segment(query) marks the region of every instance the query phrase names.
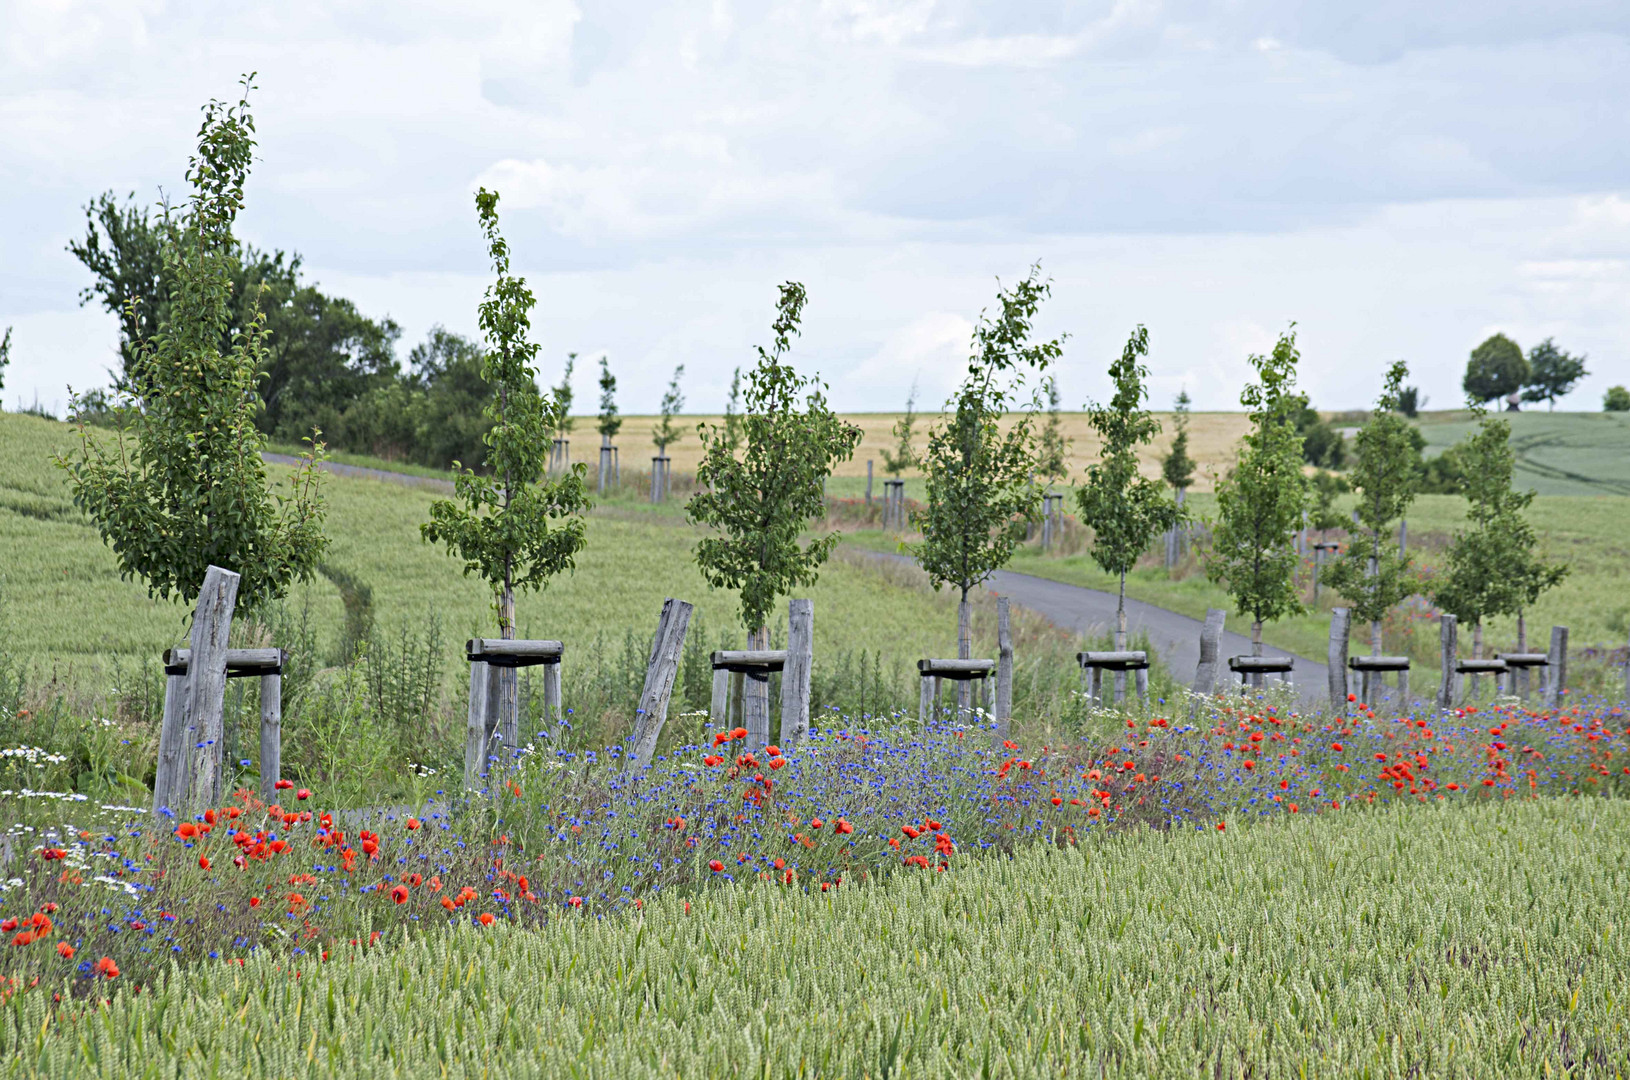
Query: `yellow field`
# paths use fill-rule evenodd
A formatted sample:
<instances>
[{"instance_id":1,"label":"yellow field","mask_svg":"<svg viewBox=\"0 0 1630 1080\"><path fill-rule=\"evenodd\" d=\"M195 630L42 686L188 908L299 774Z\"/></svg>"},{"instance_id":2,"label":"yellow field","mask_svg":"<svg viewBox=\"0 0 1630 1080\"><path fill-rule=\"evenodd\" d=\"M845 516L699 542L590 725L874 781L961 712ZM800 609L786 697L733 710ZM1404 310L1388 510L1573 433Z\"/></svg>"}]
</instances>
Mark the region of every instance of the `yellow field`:
<instances>
[{"instance_id":1,"label":"yellow field","mask_svg":"<svg viewBox=\"0 0 1630 1080\"><path fill-rule=\"evenodd\" d=\"M1244 413L1193 413L1190 418L1190 454L1198 463L1194 491L1208 491L1233 459L1238 441L1250 426ZM835 469L835 477L864 477L868 458L872 459L879 481L882 476L881 453L894 447L893 427L903 414L895 413L844 414L844 419L861 427L864 435L854 458ZM647 471L655 449L650 436L659 418L648 416L628 416L616 440L626 470ZM1096 459L1099 444L1083 412L1061 413L1062 428L1069 445L1070 478L1078 478L1087 465ZM697 425L722 423L722 416L681 416L683 438L669 447L674 472L693 473L702 454ZM599 442L592 417L579 417L572 441L573 460L596 464ZM1168 450L1173 438L1172 413L1159 413L1163 432L1142 456L1146 476L1159 476L1159 460ZM928 430L935 418L932 414L919 416L913 445L920 451L926 446Z\"/></svg>"}]
</instances>

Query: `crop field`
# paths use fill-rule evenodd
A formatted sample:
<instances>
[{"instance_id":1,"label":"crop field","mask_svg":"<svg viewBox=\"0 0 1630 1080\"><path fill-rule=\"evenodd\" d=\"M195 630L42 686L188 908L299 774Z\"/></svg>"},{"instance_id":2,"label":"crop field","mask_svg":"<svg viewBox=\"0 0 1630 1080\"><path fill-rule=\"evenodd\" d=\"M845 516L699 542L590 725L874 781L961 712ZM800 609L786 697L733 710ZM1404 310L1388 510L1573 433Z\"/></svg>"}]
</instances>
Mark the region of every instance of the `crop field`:
<instances>
[{"instance_id":1,"label":"crop field","mask_svg":"<svg viewBox=\"0 0 1630 1080\"><path fill-rule=\"evenodd\" d=\"M1514 485L1548 495L1630 495L1630 415L1619 413L1555 413L1532 410L1515 414L1500 414L1512 423L1512 446L1516 453ZM1420 428L1427 441L1427 454L1437 453L1463 438L1477 426L1467 412L1423 414Z\"/></svg>"},{"instance_id":2,"label":"crop field","mask_svg":"<svg viewBox=\"0 0 1630 1080\"><path fill-rule=\"evenodd\" d=\"M1630 811L1623 801L1547 799L1459 808L1428 806L1165 834L1144 832L1071 847L1027 846L1011 856L954 857L952 869L801 893L758 881L655 900L627 918L602 919L568 906L531 931L467 918L445 927L400 929L326 952L199 963L132 992L127 975L105 978L81 1004L54 1009L44 992L16 992L0 1011L4 1075L60 1077L351 1076L363 1077L916 1076L1620 1076L1630 1067L1630 953L1621 903L1630 879L1624 842Z\"/></svg>"}]
</instances>

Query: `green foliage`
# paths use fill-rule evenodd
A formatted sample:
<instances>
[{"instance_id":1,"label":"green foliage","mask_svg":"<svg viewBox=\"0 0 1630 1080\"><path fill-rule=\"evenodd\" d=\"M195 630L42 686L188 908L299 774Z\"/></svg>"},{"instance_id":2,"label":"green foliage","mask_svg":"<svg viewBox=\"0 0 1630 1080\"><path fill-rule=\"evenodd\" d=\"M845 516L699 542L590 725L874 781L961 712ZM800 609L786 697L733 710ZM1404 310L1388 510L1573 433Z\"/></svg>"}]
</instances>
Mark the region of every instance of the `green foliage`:
<instances>
[{"instance_id":1,"label":"green foliage","mask_svg":"<svg viewBox=\"0 0 1630 1080\"><path fill-rule=\"evenodd\" d=\"M1399 410L1404 416L1413 419L1418 417L1420 410L1424 408L1427 402L1426 396L1421 393L1418 387L1412 386L1406 386L1401 389L1399 395Z\"/></svg>"},{"instance_id":2,"label":"green foliage","mask_svg":"<svg viewBox=\"0 0 1630 1080\"><path fill-rule=\"evenodd\" d=\"M738 461L726 431L718 426L701 431L704 450L697 476L702 488L687 502L687 519L723 534L702 538L694 547L696 563L710 586L739 590L741 624L750 634L766 627L775 602L796 587L812 585L838 538L836 533L819 536L802 545L799 538L811 520L824 511L823 483L834 465L849 458L860 441L861 429L840 420L827 405L823 383L801 376L784 360L807 298L803 286L790 281L780 288L772 350L758 349L758 362L749 374L741 425L746 450Z\"/></svg>"},{"instance_id":3,"label":"green foliage","mask_svg":"<svg viewBox=\"0 0 1630 1080\"><path fill-rule=\"evenodd\" d=\"M1622 385L1616 385L1608 389L1604 395L1603 408L1604 412L1630 412L1630 390Z\"/></svg>"},{"instance_id":4,"label":"green foliage","mask_svg":"<svg viewBox=\"0 0 1630 1080\"><path fill-rule=\"evenodd\" d=\"M1024 536L1026 522L1038 513L1041 491L1030 479L1036 464L1032 413L1039 403L1034 396L1005 434L997 426L1022 388L1027 370L1042 372L1062 354L1062 338L1031 344L1032 322L1042 300L1050 294L1050 284L1040 278L1039 264L1012 289L999 288L1000 311L994 321L982 313L973 335L973 351L963 383L947 405L948 414L930 430L928 448L919 464L926 473L927 506L911 515L924 540L910 549L936 589L946 584L956 587L965 601L969 591L1006 563Z\"/></svg>"},{"instance_id":5,"label":"green foliage","mask_svg":"<svg viewBox=\"0 0 1630 1080\"><path fill-rule=\"evenodd\" d=\"M220 337L220 351L229 352L257 320L264 323L257 390L265 409L255 419L262 432L292 443L320 429L332 436L347 434L346 413L373 392L396 385L399 373L392 350L400 329L388 318L376 322L362 315L351 301L326 294L301 278L302 257L281 251L263 252L233 239L226 250L231 289ZM166 206L156 218L129 199L122 207L109 192L86 206L87 233L83 240L69 242L69 251L95 276L95 283L81 292L82 304L97 299L120 319L121 370L117 387L139 398L144 395L141 346L169 320L177 283L163 252L179 241L178 225Z\"/></svg>"},{"instance_id":6,"label":"green foliage","mask_svg":"<svg viewBox=\"0 0 1630 1080\"><path fill-rule=\"evenodd\" d=\"M660 403L660 421L653 431L653 441L657 448L659 455L665 455L668 446L682 438L682 430L673 422L684 405L684 397L679 388L679 384L684 371L684 365L680 364L676 368Z\"/></svg>"},{"instance_id":7,"label":"green foliage","mask_svg":"<svg viewBox=\"0 0 1630 1080\"><path fill-rule=\"evenodd\" d=\"M1036 474L1048 480L1063 480L1068 474L1067 452L1070 441L1063 436L1060 414L1061 397L1054 377L1048 376L1042 383L1048 404L1048 418L1040 433L1036 467Z\"/></svg>"},{"instance_id":8,"label":"green foliage","mask_svg":"<svg viewBox=\"0 0 1630 1080\"><path fill-rule=\"evenodd\" d=\"M230 321L237 246L231 233L252 156L254 127L246 97L253 83L245 78L243 99L233 108L212 100L205 108L197 150L186 175L194 190L183 215L166 219L165 274L175 284L162 322L134 347L133 366L143 393L139 408L120 408L112 451L81 424L79 449L56 459L71 476L75 503L91 515L104 541L114 549L123 576L144 578L151 596L195 599L211 563L241 574L237 605L248 612L283 594L293 579L309 579L327 543L321 530L323 506L316 463L310 459L291 479L291 495L275 498L267 491L261 436L255 426L254 384L266 354L265 318L252 317L227 351L221 345Z\"/></svg>"},{"instance_id":9,"label":"green foliage","mask_svg":"<svg viewBox=\"0 0 1630 1080\"><path fill-rule=\"evenodd\" d=\"M1119 359L1108 370L1116 390L1108 406L1088 403L1088 420L1102 440L1099 461L1088 467L1085 483L1076 490L1081 522L1093 530L1092 558L1104 571L1124 578L1150 544L1155 535L1180 523L1184 516L1158 482L1139 475L1137 447L1150 443L1161 427L1145 407L1147 368L1139 359L1148 353L1148 332L1140 325L1132 334Z\"/></svg>"},{"instance_id":10,"label":"green foliage","mask_svg":"<svg viewBox=\"0 0 1630 1080\"><path fill-rule=\"evenodd\" d=\"M1162 459L1162 476L1166 483L1177 490L1184 490L1191 485L1197 464L1189 455L1188 450L1189 441L1188 429L1191 400L1185 390L1180 392L1174 404L1174 425L1176 432L1171 448Z\"/></svg>"},{"instance_id":11,"label":"green foliage","mask_svg":"<svg viewBox=\"0 0 1630 1080\"><path fill-rule=\"evenodd\" d=\"M493 424L485 435L487 476L464 470L455 481L456 500L439 500L430 506L430 520L420 527L424 541L441 544L464 561L464 574L477 573L492 586L501 629L506 638L514 635L514 590L543 589L550 578L573 567L587 536L582 514L589 508L582 462L552 480L545 475L550 433L559 425L559 400L545 399L537 389L535 362L538 346L527 339L535 298L523 279L510 274L510 249L498 231L497 194L481 188L475 200L496 275L480 307L479 321L487 342L481 375L493 392L486 412Z\"/></svg>"},{"instance_id":12,"label":"green foliage","mask_svg":"<svg viewBox=\"0 0 1630 1080\"><path fill-rule=\"evenodd\" d=\"M1557 347L1551 337L1530 349L1527 360L1529 371L1526 385L1522 393L1523 400L1532 402L1547 401L1553 411L1556 399L1567 395L1588 373L1585 367L1585 355L1574 356Z\"/></svg>"},{"instance_id":13,"label":"green foliage","mask_svg":"<svg viewBox=\"0 0 1630 1080\"><path fill-rule=\"evenodd\" d=\"M1293 329L1281 335L1270 356L1252 355L1249 360L1260 380L1247 385L1239 398L1248 411L1254 427L1245 437L1237 463L1221 481L1216 492L1218 519L1206 565L1207 576L1227 589L1239 612L1250 615L1257 626L1304 610L1294 576L1300 559L1293 540L1307 505L1307 484L1301 472L1302 450L1293 418L1302 400L1293 390L1299 358Z\"/></svg>"},{"instance_id":14,"label":"green foliage","mask_svg":"<svg viewBox=\"0 0 1630 1080\"><path fill-rule=\"evenodd\" d=\"M617 381L610 371L607 357L601 356L599 384L601 390L600 409L598 416L597 430L601 435L614 438L619 431L622 423L615 400Z\"/></svg>"},{"instance_id":15,"label":"green foliage","mask_svg":"<svg viewBox=\"0 0 1630 1080\"><path fill-rule=\"evenodd\" d=\"M1348 520L1338 510L1335 505L1336 497L1351 492L1351 487L1346 478L1339 474L1320 469L1315 471L1309 479L1311 494L1309 524L1311 528L1322 532L1344 527Z\"/></svg>"},{"instance_id":16,"label":"green foliage","mask_svg":"<svg viewBox=\"0 0 1630 1080\"><path fill-rule=\"evenodd\" d=\"M1479 412L1479 430L1461 443L1457 453L1464 467L1460 489L1467 501L1467 529L1457 530L1445 557L1444 571L1436 578L1433 599L1439 607L1471 625L1495 615L1519 615L1534 604L1540 593L1563 582L1569 567L1542 558L1537 551L1538 538L1526 512L1535 497L1533 491L1517 491L1511 486L1516 457L1510 443L1510 422Z\"/></svg>"},{"instance_id":17,"label":"green foliage","mask_svg":"<svg viewBox=\"0 0 1630 1080\"><path fill-rule=\"evenodd\" d=\"M0 389L4 388L5 369L10 365L13 327L8 326L0 340Z\"/></svg>"},{"instance_id":18,"label":"green foliage","mask_svg":"<svg viewBox=\"0 0 1630 1080\"><path fill-rule=\"evenodd\" d=\"M897 441L894 450L882 449L881 456L885 473L897 478L907 469L918 465L918 458L913 445L913 429L917 418L914 409L917 386L915 379L906 404L905 414L893 424L892 433Z\"/></svg>"},{"instance_id":19,"label":"green foliage","mask_svg":"<svg viewBox=\"0 0 1630 1080\"><path fill-rule=\"evenodd\" d=\"M1294 420L1298 433L1302 437L1303 456L1307 463L1321 469L1341 471L1347 464L1347 447L1345 438L1308 403L1304 399L1295 412Z\"/></svg>"},{"instance_id":20,"label":"green foliage","mask_svg":"<svg viewBox=\"0 0 1630 1080\"><path fill-rule=\"evenodd\" d=\"M1403 361L1394 362L1370 420L1357 432L1356 462L1349 478L1358 495L1357 512L1364 531L1355 530L1345 551L1325 570L1324 581L1350 603L1356 619L1379 624L1391 608L1414 591L1418 583L1408 555L1400 551L1393 527L1417 494L1420 476L1419 434L1397 410L1398 398L1408 368Z\"/></svg>"},{"instance_id":21,"label":"green foliage","mask_svg":"<svg viewBox=\"0 0 1630 1080\"><path fill-rule=\"evenodd\" d=\"M723 427L720 438L730 453L734 454L741 446L742 435L741 412L741 370L739 366L734 369L723 418Z\"/></svg>"},{"instance_id":22,"label":"green foliage","mask_svg":"<svg viewBox=\"0 0 1630 1080\"><path fill-rule=\"evenodd\" d=\"M1530 378L1529 366L1519 346L1507 336L1497 333L1472 350L1463 381L1463 389L1470 398L1482 402L1506 397L1520 391Z\"/></svg>"},{"instance_id":23,"label":"green foliage","mask_svg":"<svg viewBox=\"0 0 1630 1080\"><path fill-rule=\"evenodd\" d=\"M563 371L561 383L553 388L553 398L557 411L555 437L563 439L569 438L574 426L574 421L570 414L574 396L572 381L577 353L570 352Z\"/></svg>"}]
</instances>

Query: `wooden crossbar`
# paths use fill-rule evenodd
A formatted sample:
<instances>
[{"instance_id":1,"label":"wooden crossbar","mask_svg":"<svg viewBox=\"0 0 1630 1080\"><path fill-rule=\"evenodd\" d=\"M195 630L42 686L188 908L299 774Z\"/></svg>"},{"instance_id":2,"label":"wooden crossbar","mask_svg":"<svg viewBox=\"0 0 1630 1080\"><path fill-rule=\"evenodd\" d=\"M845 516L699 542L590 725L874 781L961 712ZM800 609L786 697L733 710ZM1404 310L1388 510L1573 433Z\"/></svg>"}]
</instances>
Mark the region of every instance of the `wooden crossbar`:
<instances>
[{"instance_id":1,"label":"wooden crossbar","mask_svg":"<svg viewBox=\"0 0 1630 1080\"><path fill-rule=\"evenodd\" d=\"M552 640L484 639L486 638L469 639L466 644L466 656L468 661L486 663L489 667L504 668L515 668L531 666L559 664L562 659L564 647L562 642Z\"/></svg>"},{"instance_id":2,"label":"wooden crossbar","mask_svg":"<svg viewBox=\"0 0 1630 1080\"><path fill-rule=\"evenodd\" d=\"M734 650L714 651L711 655L711 663L713 670L759 674L783 671L789 654L784 650Z\"/></svg>"},{"instance_id":3,"label":"wooden crossbar","mask_svg":"<svg viewBox=\"0 0 1630 1080\"><path fill-rule=\"evenodd\" d=\"M954 681L966 681L984 679L991 675L996 667L996 661L988 659L921 659L917 664L920 677L927 678L936 677Z\"/></svg>"},{"instance_id":4,"label":"wooden crossbar","mask_svg":"<svg viewBox=\"0 0 1630 1080\"><path fill-rule=\"evenodd\" d=\"M226 678L253 677L281 674L287 659L287 653L279 648L260 648L256 649L226 649ZM163 655L165 675L186 675L190 667L191 650L187 648L166 649Z\"/></svg>"},{"instance_id":5,"label":"wooden crossbar","mask_svg":"<svg viewBox=\"0 0 1630 1080\"><path fill-rule=\"evenodd\" d=\"M1117 671L1149 669L1150 662L1146 651L1083 651L1077 653L1077 660L1081 667Z\"/></svg>"}]
</instances>

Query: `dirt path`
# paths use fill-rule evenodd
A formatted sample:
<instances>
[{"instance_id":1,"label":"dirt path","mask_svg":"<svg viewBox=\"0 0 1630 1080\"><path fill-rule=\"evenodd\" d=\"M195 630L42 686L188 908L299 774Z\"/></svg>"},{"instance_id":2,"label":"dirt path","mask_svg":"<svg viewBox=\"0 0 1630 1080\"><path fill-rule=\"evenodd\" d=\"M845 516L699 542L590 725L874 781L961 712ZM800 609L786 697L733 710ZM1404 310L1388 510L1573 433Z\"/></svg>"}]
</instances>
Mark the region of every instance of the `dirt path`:
<instances>
[{"instance_id":1,"label":"dirt path","mask_svg":"<svg viewBox=\"0 0 1630 1080\"><path fill-rule=\"evenodd\" d=\"M986 586L995 594L1005 595L1070 632L1099 634L1111 631L1115 623L1117 597L1112 593L1075 586L1012 571L997 571ZM1200 621L1150 604L1129 599L1127 605L1129 631L1133 634L1146 633L1157 654L1181 683L1191 683L1199 658ZM327 462L322 467L336 474L451 492L451 481L378 469ZM1324 663L1296 656L1293 679L1304 702L1321 701L1326 691ZM1249 637L1233 631L1224 631L1222 657L1250 654ZM291 465L300 463L294 456L266 453L261 456L269 463ZM910 563L906 557L893 553L865 552L876 559ZM1294 655L1265 645L1264 652L1271 657ZM1225 665L1219 675L1220 681L1230 678Z\"/></svg>"}]
</instances>

